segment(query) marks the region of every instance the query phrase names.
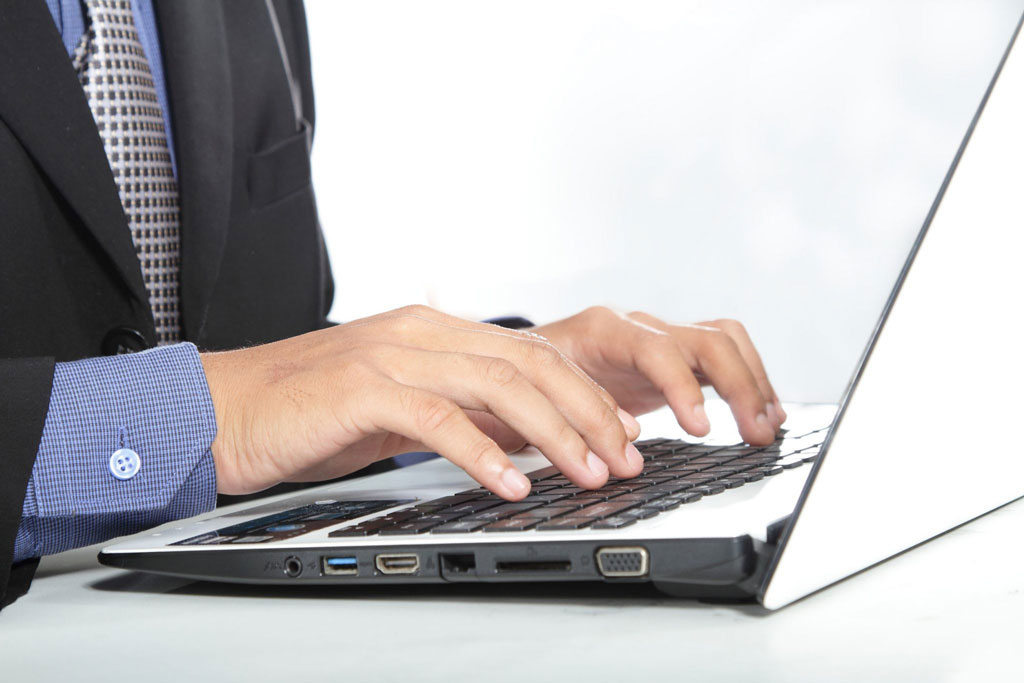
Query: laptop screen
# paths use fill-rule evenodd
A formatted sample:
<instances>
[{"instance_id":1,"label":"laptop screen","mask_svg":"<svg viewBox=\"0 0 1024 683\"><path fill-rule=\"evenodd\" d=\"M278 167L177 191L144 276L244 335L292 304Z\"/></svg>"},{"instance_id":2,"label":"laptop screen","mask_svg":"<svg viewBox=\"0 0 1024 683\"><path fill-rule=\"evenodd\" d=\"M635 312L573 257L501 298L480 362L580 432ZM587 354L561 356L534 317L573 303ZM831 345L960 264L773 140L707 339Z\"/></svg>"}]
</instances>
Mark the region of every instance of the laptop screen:
<instances>
[{"instance_id":1,"label":"laptop screen","mask_svg":"<svg viewBox=\"0 0 1024 683\"><path fill-rule=\"evenodd\" d=\"M1018 430L1021 403L1015 389L1024 378L1024 363L1019 354L1019 299L1024 283L1018 257L1024 250L1024 205L1021 201L1024 168L1024 53L1015 34L928 216L863 359L781 545L763 600L766 607L778 608L1024 495L1024 456Z\"/></svg>"}]
</instances>

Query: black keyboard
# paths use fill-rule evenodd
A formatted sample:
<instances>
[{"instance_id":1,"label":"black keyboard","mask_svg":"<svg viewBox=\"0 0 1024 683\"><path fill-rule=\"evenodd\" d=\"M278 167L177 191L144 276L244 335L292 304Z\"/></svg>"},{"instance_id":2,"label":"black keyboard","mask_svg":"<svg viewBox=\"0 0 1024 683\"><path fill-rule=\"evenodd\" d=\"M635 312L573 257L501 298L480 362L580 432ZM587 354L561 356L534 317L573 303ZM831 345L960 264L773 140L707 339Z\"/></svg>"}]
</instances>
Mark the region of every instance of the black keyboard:
<instances>
[{"instance_id":1,"label":"black keyboard","mask_svg":"<svg viewBox=\"0 0 1024 683\"><path fill-rule=\"evenodd\" d=\"M785 435L770 446L696 444L679 440L653 439L635 442L645 461L643 472L631 480L613 477L599 490L583 489L574 485L553 465L527 474L532 483L531 493L521 501L509 502L481 487L419 504L331 532L330 537L352 537L483 532L490 533L533 530L552 531L583 529L618 529L678 507L811 463L817 456L827 427L796 437Z\"/></svg>"}]
</instances>

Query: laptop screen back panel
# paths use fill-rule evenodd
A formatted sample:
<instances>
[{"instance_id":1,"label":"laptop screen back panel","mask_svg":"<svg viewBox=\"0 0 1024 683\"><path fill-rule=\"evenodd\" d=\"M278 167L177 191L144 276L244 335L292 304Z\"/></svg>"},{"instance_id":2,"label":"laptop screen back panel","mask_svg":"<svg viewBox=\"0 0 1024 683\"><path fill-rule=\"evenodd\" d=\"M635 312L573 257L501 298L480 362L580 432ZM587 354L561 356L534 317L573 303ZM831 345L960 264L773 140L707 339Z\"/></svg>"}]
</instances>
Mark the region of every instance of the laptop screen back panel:
<instances>
[{"instance_id":1,"label":"laptop screen back panel","mask_svg":"<svg viewBox=\"0 0 1024 683\"><path fill-rule=\"evenodd\" d=\"M835 427L788 530L761 600L766 607L776 609L1024 495L1024 418L1021 302L1024 284L1024 49L1015 44L1019 27L921 234L848 394Z\"/></svg>"}]
</instances>

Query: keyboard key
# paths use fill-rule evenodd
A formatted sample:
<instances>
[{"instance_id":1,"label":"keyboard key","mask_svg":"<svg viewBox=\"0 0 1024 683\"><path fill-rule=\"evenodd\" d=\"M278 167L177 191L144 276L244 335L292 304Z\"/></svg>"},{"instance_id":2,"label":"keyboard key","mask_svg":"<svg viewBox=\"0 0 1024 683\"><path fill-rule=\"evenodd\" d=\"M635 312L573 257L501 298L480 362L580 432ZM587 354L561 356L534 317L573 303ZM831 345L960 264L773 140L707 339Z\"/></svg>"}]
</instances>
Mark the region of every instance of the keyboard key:
<instances>
[{"instance_id":1,"label":"keyboard key","mask_svg":"<svg viewBox=\"0 0 1024 683\"><path fill-rule=\"evenodd\" d=\"M435 527L429 531L432 533L466 533L475 531L488 524L488 521L455 521Z\"/></svg>"},{"instance_id":2,"label":"keyboard key","mask_svg":"<svg viewBox=\"0 0 1024 683\"><path fill-rule=\"evenodd\" d=\"M368 528L356 525L358 526L349 527L331 532L329 533L329 537L333 538L348 537L363 537L376 534L381 527Z\"/></svg>"},{"instance_id":3,"label":"keyboard key","mask_svg":"<svg viewBox=\"0 0 1024 683\"><path fill-rule=\"evenodd\" d=\"M757 465L769 465L780 459L781 455L771 455L760 454L743 459L744 462L748 462Z\"/></svg>"},{"instance_id":4,"label":"keyboard key","mask_svg":"<svg viewBox=\"0 0 1024 683\"><path fill-rule=\"evenodd\" d=\"M507 513L487 511L476 513L476 514L465 516L453 521L465 521L469 522L476 521L481 521L489 523L511 516L511 514Z\"/></svg>"},{"instance_id":5,"label":"keyboard key","mask_svg":"<svg viewBox=\"0 0 1024 683\"><path fill-rule=\"evenodd\" d=\"M700 493L705 496L714 495L722 492L726 490L726 487L716 483L712 483L694 487L691 491Z\"/></svg>"},{"instance_id":6,"label":"keyboard key","mask_svg":"<svg viewBox=\"0 0 1024 683\"><path fill-rule=\"evenodd\" d=\"M724 478L735 474L741 471L741 469L736 467L716 467L703 471L702 474L714 475L719 478Z\"/></svg>"},{"instance_id":7,"label":"keyboard key","mask_svg":"<svg viewBox=\"0 0 1024 683\"><path fill-rule=\"evenodd\" d=\"M407 522L381 529L379 535L413 535L423 533L438 525L438 522L423 522L416 521L412 522Z\"/></svg>"},{"instance_id":8,"label":"keyboard key","mask_svg":"<svg viewBox=\"0 0 1024 683\"><path fill-rule=\"evenodd\" d=\"M539 494L534 495L532 493L520 501L526 503L534 503L547 504L570 497L573 494L565 493Z\"/></svg>"},{"instance_id":9,"label":"keyboard key","mask_svg":"<svg viewBox=\"0 0 1024 683\"><path fill-rule=\"evenodd\" d=\"M543 504L537 503L521 502L511 503L507 502L499 506L487 510L486 513L495 513L500 514L501 518L510 516L540 507Z\"/></svg>"},{"instance_id":10,"label":"keyboard key","mask_svg":"<svg viewBox=\"0 0 1024 683\"><path fill-rule=\"evenodd\" d=\"M451 505L442 503L425 503L416 506L412 509L422 514L430 514L439 511L448 509Z\"/></svg>"},{"instance_id":11,"label":"keyboard key","mask_svg":"<svg viewBox=\"0 0 1024 683\"><path fill-rule=\"evenodd\" d=\"M686 492L668 497L678 501L682 504L686 504L698 501L703 497L703 493L692 491Z\"/></svg>"},{"instance_id":12,"label":"keyboard key","mask_svg":"<svg viewBox=\"0 0 1024 683\"><path fill-rule=\"evenodd\" d=\"M408 521L413 522L432 522L439 524L455 521L465 515L449 513L441 511L443 512L424 515Z\"/></svg>"},{"instance_id":13,"label":"keyboard key","mask_svg":"<svg viewBox=\"0 0 1024 683\"><path fill-rule=\"evenodd\" d=\"M480 498L480 494L457 494L437 499L415 506L414 509L422 511L428 509L436 510L446 508L472 500Z\"/></svg>"},{"instance_id":14,"label":"keyboard key","mask_svg":"<svg viewBox=\"0 0 1024 683\"><path fill-rule=\"evenodd\" d=\"M625 494L614 499L617 502L626 502L641 503L651 499L651 496L640 493L631 493L629 494Z\"/></svg>"},{"instance_id":15,"label":"keyboard key","mask_svg":"<svg viewBox=\"0 0 1024 683\"><path fill-rule=\"evenodd\" d=\"M638 484L648 485L647 486L660 484L679 478L677 473L673 473L672 475L662 476L643 476L633 480Z\"/></svg>"},{"instance_id":16,"label":"keyboard key","mask_svg":"<svg viewBox=\"0 0 1024 683\"><path fill-rule=\"evenodd\" d=\"M583 501L589 504L606 501L617 497L625 493L617 490L612 491L608 491L604 489L599 490L592 491L574 496L562 500L577 502Z\"/></svg>"},{"instance_id":17,"label":"keyboard key","mask_svg":"<svg viewBox=\"0 0 1024 683\"><path fill-rule=\"evenodd\" d=\"M678 484L673 482L662 484L645 489L639 494L653 498L679 492L694 486L693 482L681 482Z\"/></svg>"},{"instance_id":18,"label":"keyboard key","mask_svg":"<svg viewBox=\"0 0 1024 683\"><path fill-rule=\"evenodd\" d=\"M590 518L570 516L568 517L559 517L539 524L534 528L539 531L554 530L569 530L583 528L592 523L594 519Z\"/></svg>"},{"instance_id":19,"label":"keyboard key","mask_svg":"<svg viewBox=\"0 0 1024 683\"><path fill-rule=\"evenodd\" d=\"M561 500L544 507L549 508L560 508L577 510L593 503L585 499L579 500L575 497L571 497Z\"/></svg>"},{"instance_id":20,"label":"keyboard key","mask_svg":"<svg viewBox=\"0 0 1024 683\"><path fill-rule=\"evenodd\" d=\"M650 485L645 483L640 483L634 480L628 480L624 482L615 484L610 487L612 490L624 492L632 492L645 488Z\"/></svg>"},{"instance_id":21,"label":"keyboard key","mask_svg":"<svg viewBox=\"0 0 1024 683\"><path fill-rule=\"evenodd\" d=\"M671 458L660 459L651 463L650 466L644 469L644 474L656 474L663 475L672 473L678 468L686 465L690 462L690 458L671 457Z\"/></svg>"},{"instance_id":22,"label":"keyboard key","mask_svg":"<svg viewBox=\"0 0 1024 683\"><path fill-rule=\"evenodd\" d=\"M716 477L712 475L707 475L703 473L696 474L688 475L678 480L679 484L685 482L694 485L703 485L716 480Z\"/></svg>"},{"instance_id":23,"label":"keyboard key","mask_svg":"<svg viewBox=\"0 0 1024 683\"><path fill-rule=\"evenodd\" d=\"M529 480L533 482L543 480L560 475L560 470L554 466L548 467L531 472L526 475Z\"/></svg>"},{"instance_id":24,"label":"keyboard key","mask_svg":"<svg viewBox=\"0 0 1024 683\"><path fill-rule=\"evenodd\" d=\"M619 503L613 500L609 502L600 503L586 507L576 512L574 516L582 517L599 518L607 517L637 505L635 503L627 501Z\"/></svg>"},{"instance_id":25,"label":"keyboard key","mask_svg":"<svg viewBox=\"0 0 1024 683\"><path fill-rule=\"evenodd\" d=\"M545 520L531 519L525 519L509 518L488 524L482 528L482 532L501 532L522 531L527 530Z\"/></svg>"},{"instance_id":26,"label":"keyboard key","mask_svg":"<svg viewBox=\"0 0 1024 683\"><path fill-rule=\"evenodd\" d=\"M643 449L640 453L647 459L656 459L660 457L668 456L673 454L673 449L669 447L653 447L655 448Z\"/></svg>"},{"instance_id":27,"label":"keyboard key","mask_svg":"<svg viewBox=\"0 0 1024 683\"><path fill-rule=\"evenodd\" d=\"M656 510L660 512L672 509L681 505L681 501L676 500L670 496L666 496L666 497L651 501L645 504L645 508Z\"/></svg>"},{"instance_id":28,"label":"keyboard key","mask_svg":"<svg viewBox=\"0 0 1024 683\"><path fill-rule=\"evenodd\" d=\"M520 513L509 518L510 519L533 519L542 521L573 512L576 508L556 508L548 506L544 506Z\"/></svg>"},{"instance_id":29,"label":"keyboard key","mask_svg":"<svg viewBox=\"0 0 1024 683\"><path fill-rule=\"evenodd\" d=\"M470 514L474 514L500 505L504 502L503 499L498 498L487 500L471 501L454 506L446 510L453 513Z\"/></svg>"},{"instance_id":30,"label":"keyboard key","mask_svg":"<svg viewBox=\"0 0 1024 683\"><path fill-rule=\"evenodd\" d=\"M687 466L696 470L701 471L713 468L722 464L720 460L706 457L702 457L693 460L687 463Z\"/></svg>"},{"instance_id":31,"label":"keyboard key","mask_svg":"<svg viewBox=\"0 0 1024 683\"><path fill-rule=\"evenodd\" d=\"M737 478L727 478L723 479L720 479L713 483L721 485L728 489L733 489L742 486L746 483L743 479Z\"/></svg>"},{"instance_id":32,"label":"keyboard key","mask_svg":"<svg viewBox=\"0 0 1024 683\"><path fill-rule=\"evenodd\" d=\"M651 438L634 442L634 444L638 449L643 450L643 447L654 446L665 443L670 440L666 438Z\"/></svg>"},{"instance_id":33,"label":"keyboard key","mask_svg":"<svg viewBox=\"0 0 1024 683\"><path fill-rule=\"evenodd\" d=\"M590 527L593 529L616 529L628 526L637 522L637 518L623 517L610 517L596 522Z\"/></svg>"}]
</instances>

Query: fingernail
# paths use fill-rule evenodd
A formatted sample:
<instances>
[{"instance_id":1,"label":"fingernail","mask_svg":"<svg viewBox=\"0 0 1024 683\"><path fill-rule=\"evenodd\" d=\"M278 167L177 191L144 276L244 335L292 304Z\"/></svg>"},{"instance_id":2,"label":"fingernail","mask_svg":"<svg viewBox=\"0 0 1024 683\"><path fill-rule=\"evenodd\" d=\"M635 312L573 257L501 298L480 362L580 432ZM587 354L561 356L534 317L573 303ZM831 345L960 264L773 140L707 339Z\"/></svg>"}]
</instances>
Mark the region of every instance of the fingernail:
<instances>
[{"instance_id":1,"label":"fingernail","mask_svg":"<svg viewBox=\"0 0 1024 683\"><path fill-rule=\"evenodd\" d=\"M710 429L710 423L703 404L697 404L693 409L694 418L697 425L702 427L705 429Z\"/></svg>"},{"instance_id":2,"label":"fingernail","mask_svg":"<svg viewBox=\"0 0 1024 683\"><path fill-rule=\"evenodd\" d=\"M624 427L628 435L632 438L636 438L639 434L641 430L640 424L632 415L620 408L617 410L618 416Z\"/></svg>"},{"instance_id":3,"label":"fingernail","mask_svg":"<svg viewBox=\"0 0 1024 683\"><path fill-rule=\"evenodd\" d=\"M594 452L588 452L586 459L586 463L590 471L596 476L603 477L608 474L608 468L605 462L599 458Z\"/></svg>"},{"instance_id":4,"label":"fingernail","mask_svg":"<svg viewBox=\"0 0 1024 683\"><path fill-rule=\"evenodd\" d=\"M757 423L763 432L767 434L770 433L773 435L777 432L769 421L768 416L764 413L759 413L756 418Z\"/></svg>"},{"instance_id":5,"label":"fingernail","mask_svg":"<svg viewBox=\"0 0 1024 683\"><path fill-rule=\"evenodd\" d=\"M520 497L526 494L530 488L530 482L523 474L513 467L506 468L501 476L502 483L511 496Z\"/></svg>"},{"instance_id":6,"label":"fingernail","mask_svg":"<svg viewBox=\"0 0 1024 683\"><path fill-rule=\"evenodd\" d=\"M641 470L643 467L643 458L634 444L631 443L627 445L625 452L627 463L632 470Z\"/></svg>"},{"instance_id":7,"label":"fingernail","mask_svg":"<svg viewBox=\"0 0 1024 683\"><path fill-rule=\"evenodd\" d=\"M778 398L774 398L774 403L779 414L781 419L781 422L785 422L788 418L788 416L786 412L783 408L781 403Z\"/></svg>"},{"instance_id":8,"label":"fingernail","mask_svg":"<svg viewBox=\"0 0 1024 683\"><path fill-rule=\"evenodd\" d=\"M765 409L768 420L772 423L772 424L776 429L781 423L780 417L773 402L767 402Z\"/></svg>"}]
</instances>

